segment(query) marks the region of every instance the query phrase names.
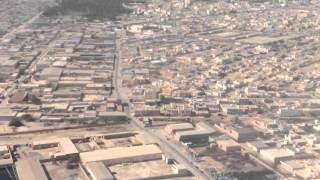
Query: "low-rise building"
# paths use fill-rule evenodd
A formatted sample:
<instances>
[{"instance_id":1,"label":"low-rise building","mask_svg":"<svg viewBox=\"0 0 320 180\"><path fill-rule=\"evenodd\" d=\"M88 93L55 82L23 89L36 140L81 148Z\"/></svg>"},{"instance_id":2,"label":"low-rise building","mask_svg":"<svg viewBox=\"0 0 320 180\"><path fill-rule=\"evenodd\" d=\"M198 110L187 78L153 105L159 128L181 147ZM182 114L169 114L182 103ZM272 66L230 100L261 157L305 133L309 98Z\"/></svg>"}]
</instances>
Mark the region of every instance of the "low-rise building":
<instances>
[{"instance_id":1,"label":"low-rise building","mask_svg":"<svg viewBox=\"0 0 320 180\"><path fill-rule=\"evenodd\" d=\"M130 162L136 162L160 159L162 158L162 152L158 146L152 144L150 145L135 146L127 147L118 147L106 149L96 150L97 151L85 152L80 154L80 159L83 164L86 164L92 162L97 162L102 161L107 165L123 163Z\"/></svg>"},{"instance_id":2,"label":"low-rise building","mask_svg":"<svg viewBox=\"0 0 320 180\"><path fill-rule=\"evenodd\" d=\"M251 151L255 153L259 153L261 150L266 149L271 147L261 141L249 141L251 142L247 142L246 145Z\"/></svg>"},{"instance_id":3,"label":"low-rise building","mask_svg":"<svg viewBox=\"0 0 320 180\"><path fill-rule=\"evenodd\" d=\"M99 162L90 162L85 165L86 169L88 172L92 180L113 180L115 179L113 175L110 171L108 167L106 167L106 165L101 161L97 161Z\"/></svg>"},{"instance_id":4,"label":"low-rise building","mask_svg":"<svg viewBox=\"0 0 320 180\"><path fill-rule=\"evenodd\" d=\"M9 147L10 146L5 145L1 145L0 148L0 168L9 166L13 165L13 160L11 155L11 151Z\"/></svg>"},{"instance_id":5,"label":"low-rise building","mask_svg":"<svg viewBox=\"0 0 320 180\"><path fill-rule=\"evenodd\" d=\"M296 153L291 150L290 150L283 148L272 148L268 149L262 149L260 152L261 158L265 160L265 161L274 165L278 164L281 161L289 160L294 158L295 154Z\"/></svg>"},{"instance_id":6,"label":"low-rise building","mask_svg":"<svg viewBox=\"0 0 320 180\"><path fill-rule=\"evenodd\" d=\"M223 150L225 152L229 152L240 151L241 149L241 148L240 144L231 139L227 139L225 140L217 140L216 142L217 144L219 149Z\"/></svg>"},{"instance_id":7,"label":"low-rise building","mask_svg":"<svg viewBox=\"0 0 320 180\"><path fill-rule=\"evenodd\" d=\"M16 169L19 180L48 180L48 178L39 160L35 159L28 158L26 159L21 159L17 162L15 163L16 167Z\"/></svg>"},{"instance_id":8,"label":"low-rise building","mask_svg":"<svg viewBox=\"0 0 320 180\"><path fill-rule=\"evenodd\" d=\"M215 126L216 126L218 130L227 135L235 140L239 141L237 142L242 142L247 141L254 140L258 137L259 133L254 129L250 127L237 127L230 124L226 124L222 122L218 123L216 123Z\"/></svg>"}]
</instances>

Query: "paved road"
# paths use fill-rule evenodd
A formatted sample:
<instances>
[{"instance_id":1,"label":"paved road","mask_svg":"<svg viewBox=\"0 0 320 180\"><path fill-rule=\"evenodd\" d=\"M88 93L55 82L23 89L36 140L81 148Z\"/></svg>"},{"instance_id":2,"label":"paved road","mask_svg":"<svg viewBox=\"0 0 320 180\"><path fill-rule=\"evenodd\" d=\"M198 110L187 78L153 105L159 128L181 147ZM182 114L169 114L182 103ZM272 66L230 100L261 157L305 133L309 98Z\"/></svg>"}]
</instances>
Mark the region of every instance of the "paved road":
<instances>
[{"instance_id":1,"label":"paved road","mask_svg":"<svg viewBox=\"0 0 320 180\"><path fill-rule=\"evenodd\" d=\"M162 147L164 151L172 155L177 161L182 163L186 165L186 166L197 178L205 180L209 180L212 179L207 173L199 169L198 167L194 166L193 162L189 159L183 154L181 153L181 149L175 147L167 141L167 140L160 137L156 134L146 128L143 127L138 121L138 119L134 118L131 114L131 105L129 102L129 107L126 112L128 116L128 117L132 119L131 124L140 131L142 132ZM121 60L121 46L123 38L124 35L123 30L120 30L116 32L117 36L116 45L116 55L113 78L114 91L113 94L114 97L117 97L123 101L121 102L128 102L128 99L125 98L122 93L120 89L121 88L119 83L120 79L121 67L120 68Z\"/></svg>"}]
</instances>

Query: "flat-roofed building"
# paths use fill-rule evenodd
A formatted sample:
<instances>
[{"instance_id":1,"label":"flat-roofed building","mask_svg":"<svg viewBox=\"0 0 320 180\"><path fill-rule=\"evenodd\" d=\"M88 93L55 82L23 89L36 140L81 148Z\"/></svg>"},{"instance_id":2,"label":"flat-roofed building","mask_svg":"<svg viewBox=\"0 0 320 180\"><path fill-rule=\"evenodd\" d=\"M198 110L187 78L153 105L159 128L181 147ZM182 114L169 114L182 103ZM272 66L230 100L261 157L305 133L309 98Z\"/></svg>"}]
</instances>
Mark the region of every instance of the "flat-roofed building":
<instances>
[{"instance_id":1,"label":"flat-roofed building","mask_svg":"<svg viewBox=\"0 0 320 180\"><path fill-rule=\"evenodd\" d=\"M215 125L218 130L232 138L237 141L240 142L254 140L258 137L259 133L254 129L250 127L235 127L231 124L227 124L220 122L221 123L216 123Z\"/></svg>"},{"instance_id":2,"label":"flat-roofed building","mask_svg":"<svg viewBox=\"0 0 320 180\"><path fill-rule=\"evenodd\" d=\"M11 56L7 55L0 55L0 59L1 65L10 60Z\"/></svg>"},{"instance_id":3,"label":"flat-roofed building","mask_svg":"<svg viewBox=\"0 0 320 180\"><path fill-rule=\"evenodd\" d=\"M227 104L223 104L221 105L220 106L220 107L223 113L227 115L238 115L242 114L242 113L241 109L239 105Z\"/></svg>"},{"instance_id":4,"label":"flat-roofed building","mask_svg":"<svg viewBox=\"0 0 320 180\"><path fill-rule=\"evenodd\" d=\"M0 121L9 121L15 117L17 113L17 112L14 111L7 107L0 107Z\"/></svg>"},{"instance_id":5,"label":"flat-roofed building","mask_svg":"<svg viewBox=\"0 0 320 180\"><path fill-rule=\"evenodd\" d=\"M67 112L69 107L69 104L64 102L60 103L57 103L43 104L41 106L42 109L49 110L54 110L54 112Z\"/></svg>"},{"instance_id":6,"label":"flat-roofed building","mask_svg":"<svg viewBox=\"0 0 320 180\"><path fill-rule=\"evenodd\" d=\"M139 107L135 108L134 113L134 114L136 117L145 116L160 116L160 109L159 107L151 106L141 106L143 107Z\"/></svg>"},{"instance_id":7,"label":"flat-roofed building","mask_svg":"<svg viewBox=\"0 0 320 180\"><path fill-rule=\"evenodd\" d=\"M86 164L92 162L102 161L107 165L123 163L132 162L138 162L151 160L160 159L162 158L162 152L158 146L152 144L150 145L135 146L127 147L118 147L106 149L96 150L97 151L85 152L80 154L80 159L83 164Z\"/></svg>"},{"instance_id":8,"label":"flat-roofed building","mask_svg":"<svg viewBox=\"0 0 320 180\"><path fill-rule=\"evenodd\" d=\"M213 126L206 124L208 123L202 122L200 122L196 124L197 129L207 130L208 131L213 135L217 134L219 133L216 128L213 127Z\"/></svg>"},{"instance_id":9,"label":"flat-roofed building","mask_svg":"<svg viewBox=\"0 0 320 180\"><path fill-rule=\"evenodd\" d=\"M189 123L182 123L178 124L170 124L165 127L164 130L168 135L172 135L179 131L183 131L192 130L194 129L193 125Z\"/></svg>"},{"instance_id":10,"label":"flat-roofed building","mask_svg":"<svg viewBox=\"0 0 320 180\"><path fill-rule=\"evenodd\" d=\"M229 152L240 151L241 149L241 148L240 144L231 139L227 139L225 140L217 140L216 142L217 144L219 149L223 150L225 152Z\"/></svg>"},{"instance_id":11,"label":"flat-roofed building","mask_svg":"<svg viewBox=\"0 0 320 180\"><path fill-rule=\"evenodd\" d=\"M86 87L84 87L88 90L106 90L106 85L103 83L89 83L91 84L86 84Z\"/></svg>"},{"instance_id":12,"label":"flat-roofed building","mask_svg":"<svg viewBox=\"0 0 320 180\"><path fill-rule=\"evenodd\" d=\"M216 131L216 130L206 124L201 122L196 125L196 127L189 123L172 124L168 125L164 128L165 133L169 136L173 136L176 141L179 141L185 143L190 143L190 145L196 145L208 143L209 139L209 136L214 135Z\"/></svg>"},{"instance_id":13,"label":"flat-roofed building","mask_svg":"<svg viewBox=\"0 0 320 180\"><path fill-rule=\"evenodd\" d=\"M320 177L320 172L319 165L320 167L320 162L318 159L314 158L310 159L296 159L285 161L281 161L280 166L281 170L285 171L285 172L300 178L303 179L319 179Z\"/></svg>"},{"instance_id":14,"label":"flat-roofed building","mask_svg":"<svg viewBox=\"0 0 320 180\"><path fill-rule=\"evenodd\" d=\"M98 161L96 162L90 162L85 165L86 169L87 170L89 174L92 179L93 180L113 180L115 179L112 173L111 172L102 161Z\"/></svg>"},{"instance_id":15,"label":"flat-roofed building","mask_svg":"<svg viewBox=\"0 0 320 180\"><path fill-rule=\"evenodd\" d=\"M92 83L92 81L88 81L78 80L77 81L71 80L67 81L65 80L61 81L61 79L58 83L59 87L73 87L75 86L84 87L88 84Z\"/></svg>"},{"instance_id":16,"label":"flat-roofed building","mask_svg":"<svg viewBox=\"0 0 320 180\"><path fill-rule=\"evenodd\" d=\"M172 166L174 173L177 174L182 175L180 176L189 175L190 173L189 171L184 164L180 164L174 163Z\"/></svg>"},{"instance_id":17,"label":"flat-roofed building","mask_svg":"<svg viewBox=\"0 0 320 180\"><path fill-rule=\"evenodd\" d=\"M303 161L297 160L290 160L288 161L281 161L280 166L283 169L288 172L293 173L295 173L293 172L297 170L304 169L306 166L307 165L301 162Z\"/></svg>"},{"instance_id":18,"label":"flat-roofed building","mask_svg":"<svg viewBox=\"0 0 320 180\"><path fill-rule=\"evenodd\" d=\"M259 150L270 148L270 146L260 141L249 141L251 142L247 142L246 144L248 148L252 151L256 153L258 153L261 151Z\"/></svg>"},{"instance_id":19,"label":"flat-roofed building","mask_svg":"<svg viewBox=\"0 0 320 180\"><path fill-rule=\"evenodd\" d=\"M28 93L25 91L19 90L13 93L15 94L12 95L8 101L10 103L23 103L21 102L26 101Z\"/></svg>"},{"instance_id":20,"label":"flat-roofed building","mask_svg":"<svg viewBox=\"0 0 320 180\"><path fill-rule=\"evenodd\" d=\"M82 98L83 94L82 90L78 89L77 90L71 89L60 89L56 91L51 94L56 98L75 98L79 99Z\"/></svg>"},{"instance_id":21,"label":"flat-roofed building","mask_svg":"<svg viewBox=\"0 0 320 180\"><path fill-rule=\"evenodd\" d=\"M294 158L295 154L293 151L283 148L273 148L271 149L264 149L260 151L260 154L263 159L268 162L274 164L278 164L280 161L289 160L293 158Z\"/></svg>"},{"instance_id":22,"label":"flat-roofed building","mask_svg":"<svg viewBox=\"0 0 320 180\"><path fill-rule=\"evenodd\" d=\"M59 79L62 74L63 70L60 68L50 68L52 67L43 69L41 73L40 74L40 79L43 80L59 80Z\"/></svg>"},{"instance_id":23,"label":"flat-roofed building","mask_svg":"<svg viewBox=\"0 0 320 180\"><path fill-rule=\"evenodd\" d=\"M283 108L278 110L278 114L280 118L287 117L299 117L304 115L303 110L299 109L291 108Z\"/></svg>"},{"instance_id":24,"label":"flat-roofed building","mask_svg":"<svg viewBox=\"0 0 320 180\"><path fill-rule=\"evenodd\" d=\"M7 68L12 69L18 68L17 67L19 63L19 61L17 60L8 60L4 62L1 64L2 69L3 68Z\"/></svg>"},{"instance_id":25,"label":"flat-roofed building","mask_svg":"<svg viewBox=\"0 0 320 180\"><path fill-rule=\"evenodd\" d=\"M201 144L208 143L209 137L209 136L213 134L210 131L206 130L191 130L187 131L179 131L175 133L175 139L178 141L184 142L184 143Z\"/></svg>"},{"instance_id":26,"label":"flat-roofed building","mask_svg":"<svg viewBox=\"0 0 320 180\"><path fill-rule=\"evenodd\" d=\"M236 128L232 129L232 130L230 134L231 137L240 142L252 140L254 140L258 137L258 133L255 129L251 128Z\"/></svg>"},{"instance_id":27,"label":"flat-roofed building","mask_svg":"<svg viewBox=\"0 0 320 180\"><path fill-rule=\"evenodd\" d=\"M5 145L1 145L0 148L0 168L10 166L13 164L13 160L11 154L9 146Z\"/></svg>"},{"instance_id":28,"label":"flat-roofed building","mask_svg":"<svg viewBox=\"0 0 320 180\"><path fill-rule=\"evenodd\" d=\"M48 179L44 170L39 160L35 159L20 159L19 161L15 163L16 167L16 169L19 180L48 180Z\"/></svg>"},{"instance_id":29,"label":"flat-roofed building","mask_svg":"<svg viewBox=\"0 0 320 180\"><path fill-rule=\"evenodd\" d=\"M57 138L57 139L38 141L34 141L32 144L32 148L35 149L43 149L56 147L59 151L53 154L54 158L59 159L66 159L67 157L74 156L78 157L79 152L75 145L73 143L69 138Z\"/></svg>"}]
</instances>

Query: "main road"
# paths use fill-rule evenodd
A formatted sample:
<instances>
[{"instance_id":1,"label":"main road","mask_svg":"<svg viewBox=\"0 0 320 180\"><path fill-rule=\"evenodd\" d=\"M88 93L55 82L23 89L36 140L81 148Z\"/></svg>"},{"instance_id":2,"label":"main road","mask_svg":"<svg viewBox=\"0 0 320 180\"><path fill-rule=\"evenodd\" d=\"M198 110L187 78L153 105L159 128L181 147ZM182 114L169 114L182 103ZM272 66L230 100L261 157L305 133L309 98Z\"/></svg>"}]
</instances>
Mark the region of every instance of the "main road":
<instances>
[{"instance_id":1,"label":"main road","mask_svg":"<svg viewBox=\"0 0 320 180\"><path fill-rule=\"evenodd\" d=\"M214 179L206 171L202 170L195 166L190 157L187 157L183 154L182 154L180 149L176 147L172 144L162 137L160 137L156 134L148 129L144 127L140 124L139 120L132 116L131 109L131 104L125 96L123 95L119 81L121 81L120 75L121 71L121 45L125 35L123 28L116 30L115 55L114 67L113 82L114 91L113 92L113 97L117 97L119 99L123 102L128 102L129 106L126 111L127 115L131 120L131 124L137 129L142 132L146 135L151 139L162 147L164 151L172 155L177 161L186 165L186 166L193 174L198 179L209 180Z\"/></svg>"}]
</instances>

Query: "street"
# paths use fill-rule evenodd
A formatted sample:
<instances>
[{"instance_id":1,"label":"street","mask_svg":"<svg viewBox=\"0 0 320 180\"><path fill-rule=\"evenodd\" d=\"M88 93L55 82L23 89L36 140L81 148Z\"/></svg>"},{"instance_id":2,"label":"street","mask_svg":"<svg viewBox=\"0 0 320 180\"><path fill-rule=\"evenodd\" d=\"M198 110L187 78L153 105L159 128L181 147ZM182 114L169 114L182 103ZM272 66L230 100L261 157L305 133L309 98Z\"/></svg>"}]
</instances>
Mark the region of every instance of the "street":
<instances>
[{"instance_id":1,"label":"street","mask_svg":"<svg viewBox=\"0 0 320 180\"><path fill-rule=\"evenodd\" d=\"M132 116L131 111L131 107L132 107L130 103L128 103L129 107L126 112L127 116L131 119L131 125L152 139L163 148L164 151L170 154L178 161L186 165L186 166L193 174L195 176L199 178L204 180L208 180L212 179L210 175L206 172L203 170L199 169L199 167L195 166L191 159L186 157L185 155L181 153L181 150L170 143L167 140L160 137L155 134L151 131L141 125L140 124L138 119ZM123 40L124 36L123 28L121 28L121 32L117 31L116 30L117 35L116 44L116 56L114 70L113 81L114 89L113 93L113 97L117 97L119 99L123 102L130 102L123 95L121 90L121 86L119 82L121 80L120 75L121 77L121 44Z\"/></svg>"}]
</instances>

